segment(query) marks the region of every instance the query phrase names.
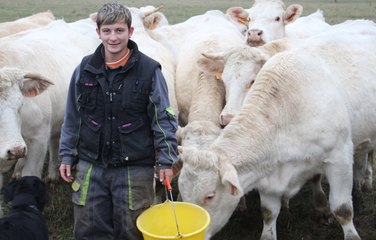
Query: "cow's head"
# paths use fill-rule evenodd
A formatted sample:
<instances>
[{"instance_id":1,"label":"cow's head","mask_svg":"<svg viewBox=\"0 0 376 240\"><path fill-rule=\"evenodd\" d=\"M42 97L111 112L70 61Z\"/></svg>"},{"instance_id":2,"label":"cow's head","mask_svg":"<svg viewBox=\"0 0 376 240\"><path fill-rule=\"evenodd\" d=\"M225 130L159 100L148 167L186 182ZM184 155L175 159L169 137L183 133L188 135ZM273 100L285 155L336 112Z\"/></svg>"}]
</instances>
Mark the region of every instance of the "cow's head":
<instances>
[{"instance_id":1,"label":"cow's head","mask_svg":"<svg viewBox=\"0 0 376 240\"><path fill-rule=\"evenodd\" d=\"M181 170L179 177L179 190L182 197L183 201L190 202L201 206L207 210L211 218L211 222L207 230L206 237L208 239L221 229L227 222L238 204L243 192L239 182L237 172L233 165L224 160L220 160L218 155L211 151L203 150L198 150L194 148L182 148L180 155L181 159L184 162L184 166Z\"/></svg>"},{"instance_id":2,"label":"cow's head","mask_svg":"<svg viewBox=\"0 0 376 240\"><path fill-rule=\"evenodd\" d=\"M253 46L259 46L271 41L285 37L285 26L288 24L293 22L302 14L303 8L300 4L293 4L285 9L284 4L281 0L256 0L252 7L247 10L249 14L249 19L247 37L247 41L248 45Z\"/></svg>"},{"instance_id":3,"label":"cow's head","mask_svg":"<svg viewBox=\"0 0 376 240\"><path fill-rule=\"evenodd\" d=\"M35 73L26 73L21 70L16 68L5 67L0 69L0 126L1 130L0 139L0 160L15 160L24 157L27 152L27 147L21 132L21 124L22 122L20 114L24 101L24 97L34 97L45 91L52 83L48 81L43 77ZM33 121L33 119L28 119L28 121Z\"/></svg>"},{"instance_id":4,"label":"cow's head","mask_svg":"<svg viewBox=\"0 0 376 240\"><path fill-rule=\"evenodd\" d=\"M222 126L226 126L236 114L237 115L242 105L244 98L255 80L258 73L263 65L269 57L257 48L244 46L240 47L237 47L230 49L225 52L204 52L202 56L206 57L201 59L198 63L200 68L204 71L215 73L222 72L221 78L224 83L226 91L226 104L220 115L220 122Z\"/></svg>"}]
</instances>

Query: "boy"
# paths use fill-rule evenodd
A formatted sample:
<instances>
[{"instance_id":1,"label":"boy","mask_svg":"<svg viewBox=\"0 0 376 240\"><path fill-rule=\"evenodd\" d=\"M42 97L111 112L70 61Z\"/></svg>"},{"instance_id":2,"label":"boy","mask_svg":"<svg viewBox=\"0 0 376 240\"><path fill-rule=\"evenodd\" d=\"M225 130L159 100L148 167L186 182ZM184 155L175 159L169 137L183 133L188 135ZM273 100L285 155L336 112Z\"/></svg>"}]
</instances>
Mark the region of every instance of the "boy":
<instances>
[{"instance_id":1,"label":"boy","mask_svg":"<svg viewBox=\"0 0 376 240\"><path fill-rule=\"evenodd\" d=\"M68 182L72 182L74 210L74 231L75 239L127 239L132 240L143 239L135 223L138 216L154 202L154 165L158 170L160 180L172 179L172 163L177 160L176 150L177 146L176 136L177 123L169 104L167 86L161 71L160 64L139 51L136 43L129 39L133 35L132 18L129 9L117 3L108 3L103 5L97 14L97 33L102 42L93 54L85 57L73 73L68 95L65 117L60 139L60 154L62 161L60 167L61 177ZM72 168L76 164L76 176L73 180Z\"/></svg>"}]
</instances>

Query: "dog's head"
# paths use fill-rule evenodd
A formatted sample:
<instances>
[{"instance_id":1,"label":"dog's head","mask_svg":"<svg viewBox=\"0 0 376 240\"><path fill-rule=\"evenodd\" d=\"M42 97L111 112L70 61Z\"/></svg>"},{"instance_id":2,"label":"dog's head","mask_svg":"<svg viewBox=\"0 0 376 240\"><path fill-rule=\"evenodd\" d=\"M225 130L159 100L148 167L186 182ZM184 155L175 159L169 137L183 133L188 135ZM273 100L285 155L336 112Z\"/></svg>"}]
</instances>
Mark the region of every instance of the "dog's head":
<instances>
[{"instance_id":1,"label":"dog's head","mask_svg":"<svg viewBox=\"0 0 376 240\"><path fill-rule=\"evenodd\" d=\"M21 178L11 181L4 189L4 202L12 202L13 207L23 206L34 205L42 212L44 207L48 200L48 195L45 184L41 179L35 176L25 176Z\"/></svg>"}]
</instances>

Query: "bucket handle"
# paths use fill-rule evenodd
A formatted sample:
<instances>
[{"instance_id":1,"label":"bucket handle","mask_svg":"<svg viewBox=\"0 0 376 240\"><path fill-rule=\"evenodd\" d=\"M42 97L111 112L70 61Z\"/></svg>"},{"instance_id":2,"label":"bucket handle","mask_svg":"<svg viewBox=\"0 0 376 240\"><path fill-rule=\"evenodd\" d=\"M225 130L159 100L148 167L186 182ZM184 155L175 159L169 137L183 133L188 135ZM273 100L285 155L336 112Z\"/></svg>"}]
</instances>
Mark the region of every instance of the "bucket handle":
<instances>
[{"instance_id":1,"label":"bucket handle","mask_svg":"<svg viewBox=\"0 0 376 240\"><path fill-rule=\"evenodd\" d=\"M175 221L177 230L177 237L179 238L183 238L183 236L180 231L177 218L176 211L173 199L172 190L172 188L170 182L168 178L166 178L164 179L165 185L166 195L167 197L167 190L169 191L171 202L174 214Z\"/></svg>"}]
</instances>

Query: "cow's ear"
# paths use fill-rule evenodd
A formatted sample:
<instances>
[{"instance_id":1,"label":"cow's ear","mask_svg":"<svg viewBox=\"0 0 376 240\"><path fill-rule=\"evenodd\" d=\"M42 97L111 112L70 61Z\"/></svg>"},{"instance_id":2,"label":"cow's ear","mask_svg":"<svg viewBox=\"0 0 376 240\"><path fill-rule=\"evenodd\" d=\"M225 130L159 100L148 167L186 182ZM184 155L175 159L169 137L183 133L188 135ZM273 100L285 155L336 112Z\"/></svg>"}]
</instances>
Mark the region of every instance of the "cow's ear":
<instances>
[{"instance_id":1,"label":"cow's ear","mask_svg":"<svg viewBox=\"0 0 376 240\"><path fill-rule=\"evenodd\" d=\"M249 14L244 8L240 7L232 7L228 9L227 8L226 13L232 21L245 25L248 25L249 21Z\"/></svg>"},{"instance_id":2,"label":"cow's ear","mask_svg":"<svg viewBox=\"0 0 376 240\"><path fill-rule=\"evenodd\" d=\"M53 83L49 81L44 77L36 73L35 73L28 72L24 74L24 78L23 85L21 89L22 92L24 96L29 97L33 97L38 95L45 91L50 85L53 85Z\"/></svg>"},{"instance_id":3,"label":"cow's ear","mask_svg":"<svg viewBox=\"0 0 376 240\"><path fill-rule=\"evenodd\" d=\"M147 29L152 30L156 29L160 24L162 22L163 16L162 14L158 13L154 13L144 18L143 23L144 21L144 25Z\"/></svg>"},{"instance_id":4,"label":"cow's ear","mask_svg":"<svg viewBox=\"0 0 376 240\"><path fill-rule=\"evenodd\" d=\"M297 4L291 4L286 10L284 14L284 24L286 25L293 22L298 18L300 17L303 11L303 7L301 5Z\"/></svg>"},{"instance_id":5,"label":"cow's ear","mask_svg":"<svg viewBox=\"0 0 376 240\"><path fill-rule=\"evenodd\" d=\"M165 5L161 5L153 10L154 11L144 13L143 22L144 25L146 29L152 30L156 28L165 20L167 21L166 17L161 13L159 12L164 6Z\"/></svg>"},{"instance_id":6,"label":"cow's ear","mask_svg":"<svg viewBox=\"0 0 376 240\"><path fill-rule=\"evenodd\" d=\"M89 20L90 18L95 24L97 20L97 12L93 12L95 13L91 13L89 16Z\"/></svg>"},{"instance_id":7,"label":"cow's ear","mask_svg":"<svg viewBox=\"0 0 376 240\"><path fill-rule=\"evenodd\" d=\"M223 63L224 55L223 53L206 52L204 52L202 53L203 57L198 60L197 62L199 69L200 69L205 72L212 73L214 73L223 72L224 66L224 61Z\"/></svg>"},{"instance_id":8,"label":"cow's ear","mask_svg":"<svg viewBox=\"0 0 376 240\"><path fill-rule=\"evenodd\" d=\"M221 180L222 184L223 184L229 188L229 191L231 195L235 196L239 195L242 196L243 194L243 190L241 186L240 185L238 175L236 170L234 166L230 163L225 163L221 162L220 165L220 172Z\"/></svg>"}]
</instances>

